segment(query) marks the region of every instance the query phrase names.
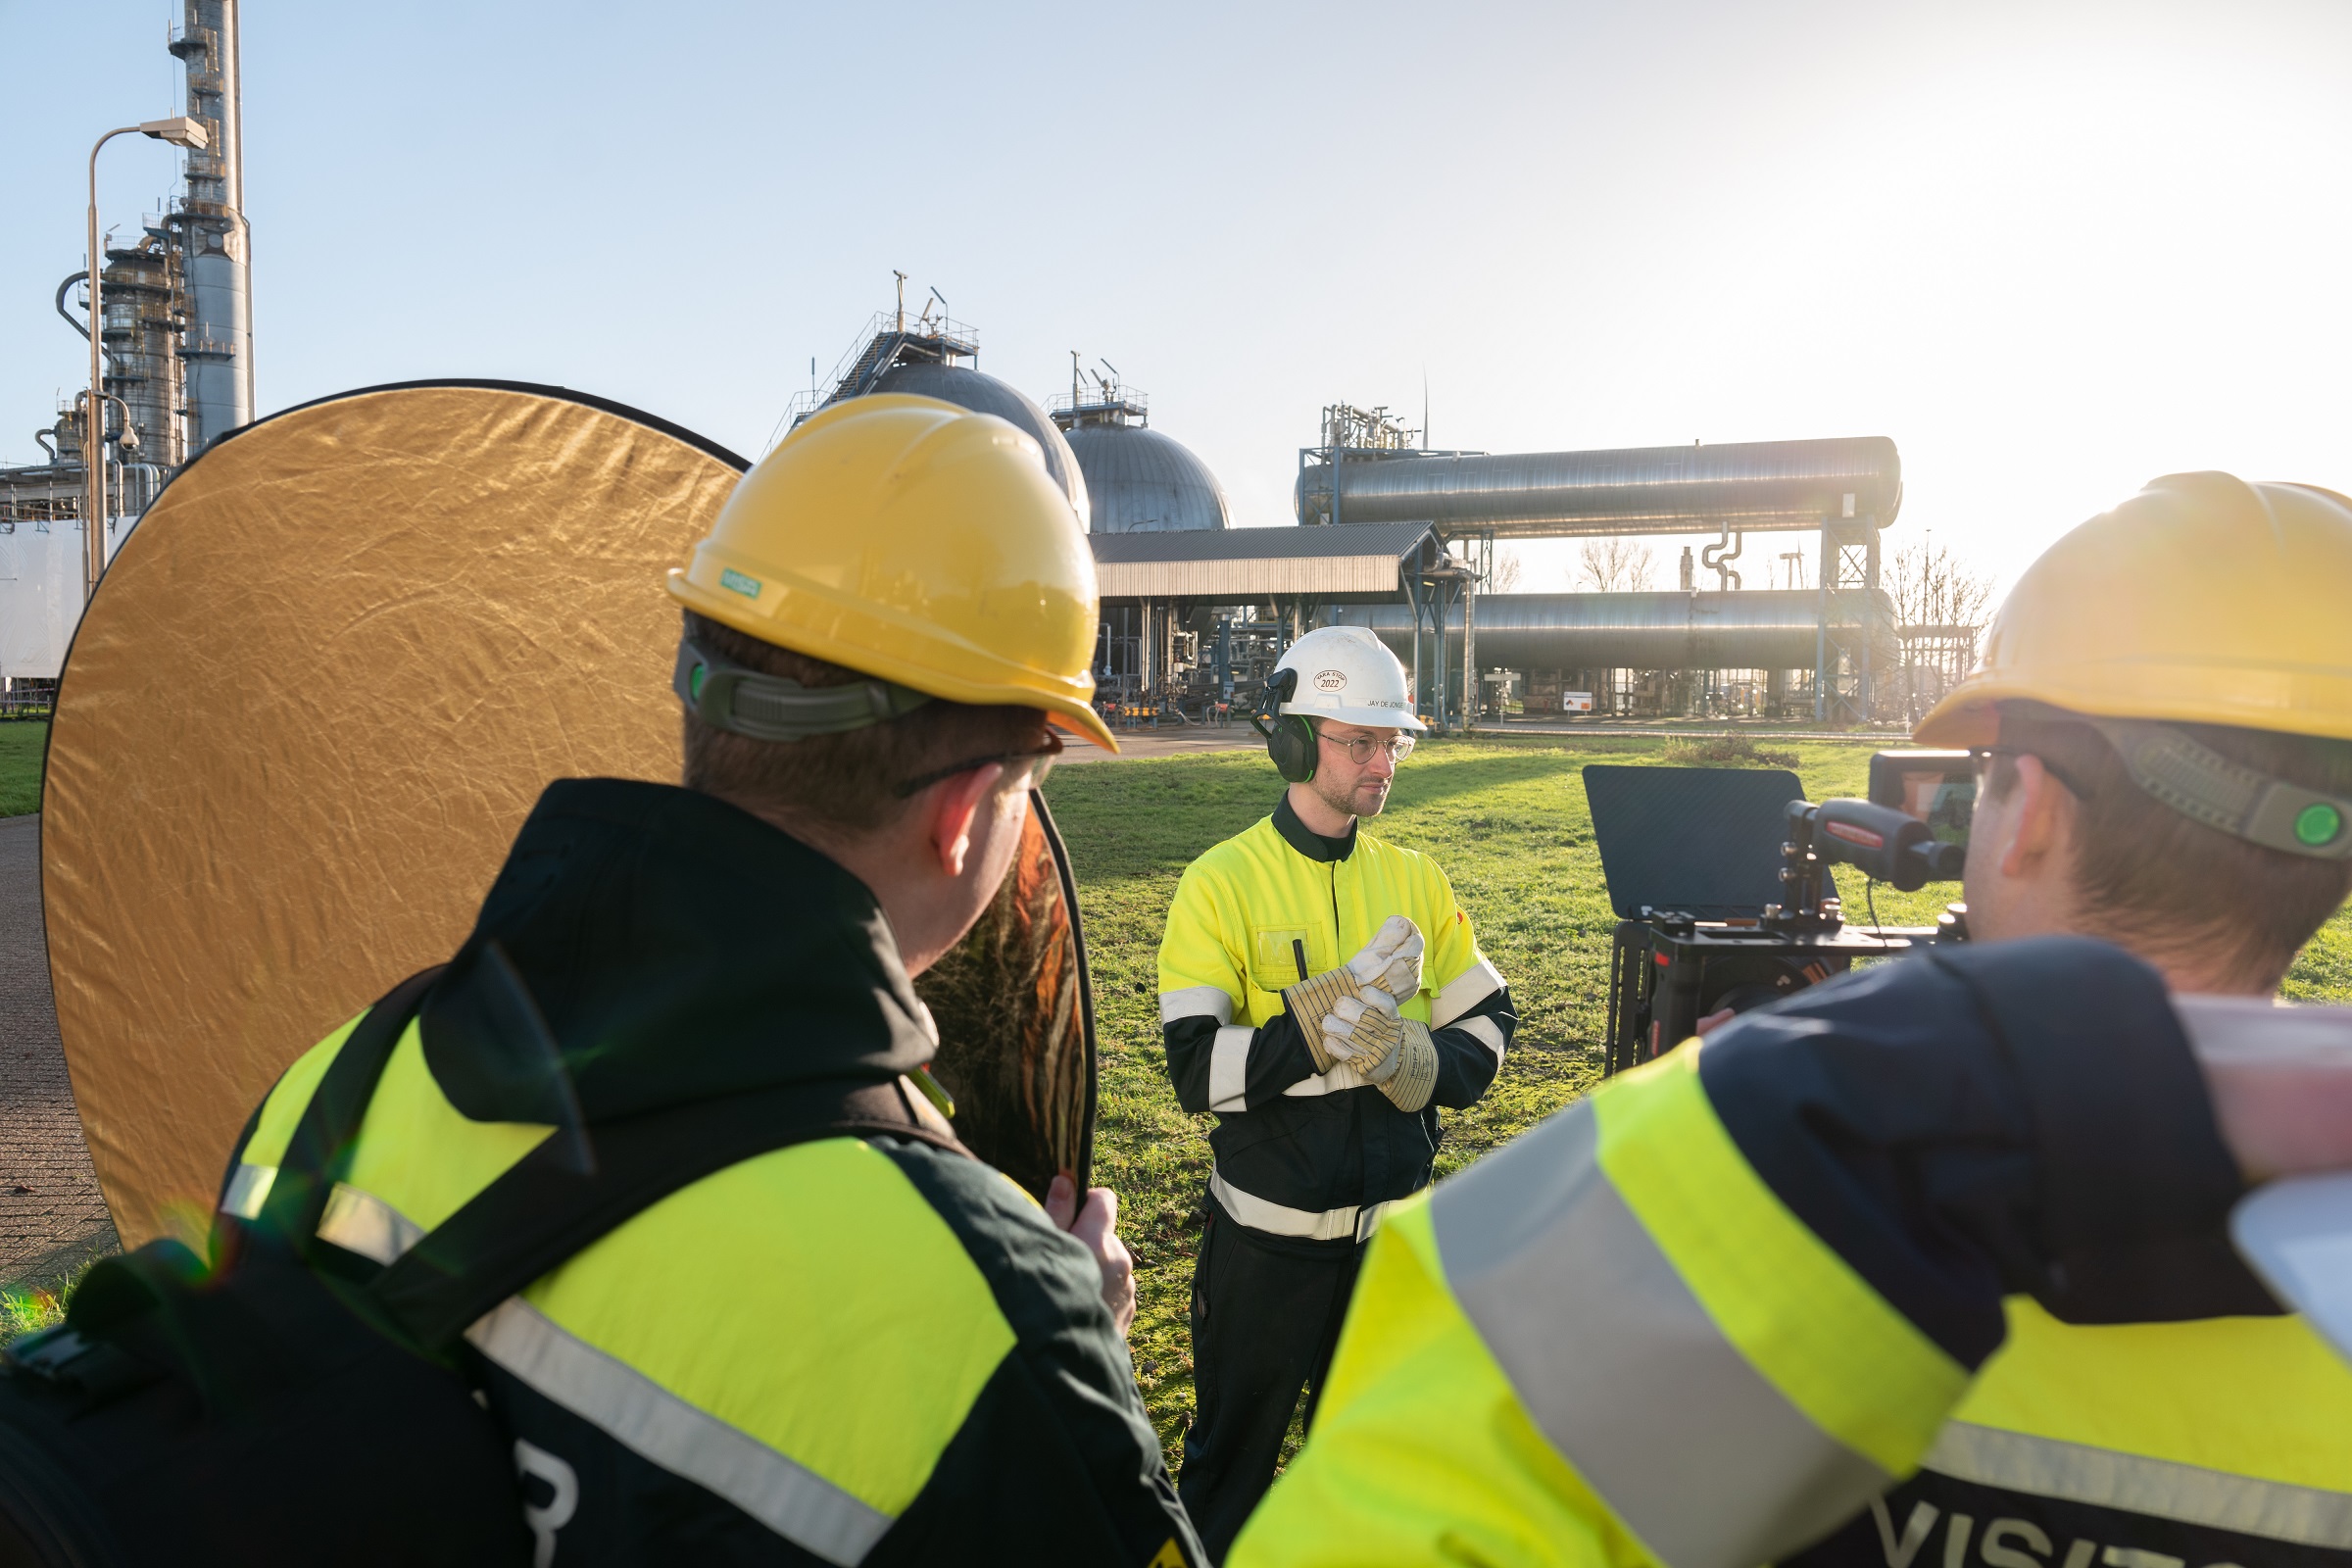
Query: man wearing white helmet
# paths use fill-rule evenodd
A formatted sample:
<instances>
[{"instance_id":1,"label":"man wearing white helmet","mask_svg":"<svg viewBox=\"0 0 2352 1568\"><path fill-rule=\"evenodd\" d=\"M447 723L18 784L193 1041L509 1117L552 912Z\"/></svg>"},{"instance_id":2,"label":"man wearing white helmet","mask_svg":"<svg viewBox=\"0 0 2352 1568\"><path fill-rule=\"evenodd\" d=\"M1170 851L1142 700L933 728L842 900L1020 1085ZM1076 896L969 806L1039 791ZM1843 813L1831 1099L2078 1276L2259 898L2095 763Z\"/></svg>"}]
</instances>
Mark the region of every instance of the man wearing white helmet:
<instances>
[{"instance_id":1,"label":"man wearing white helmet","mask_svg":"<svg viewBox=\"0 0 2352 1568\"><path fill-rule=\"evenodd\" d=\"M1494 1079L1517 1019L1503 979L1484 956L1442 870L1427 857L1358 833L1358 820L1382 811L1396 771L1421 730L1399 662L1368 630L1340 626L1309 632L1281 659L1251 719L1289 787L1269 817L1201 855L1179 883L1158 961L1167 1069L1186 1110L1218 1114L1206 1224L1198 1255L1192 1308L1197 1412L1186 1436L1180 1491L1210 1553L1221 1554L1267 1487L1302 1388L1311 1413L1349 1299L1361 1249L1385 1207L1428 1185L1441 1134L1437 1108L1473 1104Z\"/></svg>"}]
</instances>

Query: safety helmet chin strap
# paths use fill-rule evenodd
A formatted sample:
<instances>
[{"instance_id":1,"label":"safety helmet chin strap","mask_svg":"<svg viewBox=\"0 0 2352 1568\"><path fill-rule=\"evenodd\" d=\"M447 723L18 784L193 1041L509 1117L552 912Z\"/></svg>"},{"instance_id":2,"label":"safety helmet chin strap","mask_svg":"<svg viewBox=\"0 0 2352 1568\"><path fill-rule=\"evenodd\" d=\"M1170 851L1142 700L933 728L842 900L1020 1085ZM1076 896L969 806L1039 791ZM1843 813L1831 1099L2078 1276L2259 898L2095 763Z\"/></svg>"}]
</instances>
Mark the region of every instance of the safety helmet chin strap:
<instances>
[{"instance_id":1,"label":"safety helmet chin strap","mask_svg":"<svg viewBox=\"0 0 2352 1568\"><path fill-rule=\"evenodd\" d=\"M2231 760L2174 726L2158 722L2095 717L2087 720L2111 743L2138 787L2190 818L2262 847L2301 857L2326 859L2352 859L2352 800L2312 791Z\"/></svg>"},{"instance_id":2,"label":"safety helmet chin strap","mask_svg":"<svg viewBox=\"0 0 2352 1568\"><path fill-rule=\"evenodd\" d=\"M855 730L901 717L933 699L927 694L874 678L837 686L808 687L789 678L760 672L705 651L690 639L681 639L672 687L689 712L713 727L761 741L786 742Z\"/></svg>"}]
</instances>

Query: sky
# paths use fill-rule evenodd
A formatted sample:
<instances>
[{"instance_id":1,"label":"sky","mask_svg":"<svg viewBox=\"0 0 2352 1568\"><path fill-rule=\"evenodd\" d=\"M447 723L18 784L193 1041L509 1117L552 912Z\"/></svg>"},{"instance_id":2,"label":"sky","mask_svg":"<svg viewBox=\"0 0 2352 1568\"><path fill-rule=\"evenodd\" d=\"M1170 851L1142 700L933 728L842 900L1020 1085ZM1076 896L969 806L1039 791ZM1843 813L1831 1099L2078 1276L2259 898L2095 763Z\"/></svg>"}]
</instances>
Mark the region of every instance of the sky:
<instances>
[{"instance_id":1,"label":"sky","mask_svg":"<svg viewBox=\"0 0 2352 1568\"><path fill-rule=\"evenodd\" d=\"M424 376L491 376L561 384L622 400L756 457L790 396L838 359L904 271L980 330L981 367L1042 400L1068 385L1070 350L1114 364L1224 482L1240 525L1290 523L1292 479L1325 403L1388 404L1443 446L1498 452L1885 434L1901 450L1906 497L1887 548L1932 536L2003 585L2054 537L2162 473L2212 467L2352 490L2352 5L2269 3L1726 3L813 8L678 0L660 6L427 1L366 7L247 0L243 65L259 397L263 413L355 386ZM170 0L0 1L0 458L36 459L31 433L86 371L83 345L51 312L57 281L81 266L86 150L102 129L178 112L180 69L163 49ZM130 231L175 181L173 149L125 137L101 161L101 223ZM1525 589L1567 588L1571 546L1523 546ZM1749 539L1752 564L1810 538Z\"/></svg>"}]
</instances>

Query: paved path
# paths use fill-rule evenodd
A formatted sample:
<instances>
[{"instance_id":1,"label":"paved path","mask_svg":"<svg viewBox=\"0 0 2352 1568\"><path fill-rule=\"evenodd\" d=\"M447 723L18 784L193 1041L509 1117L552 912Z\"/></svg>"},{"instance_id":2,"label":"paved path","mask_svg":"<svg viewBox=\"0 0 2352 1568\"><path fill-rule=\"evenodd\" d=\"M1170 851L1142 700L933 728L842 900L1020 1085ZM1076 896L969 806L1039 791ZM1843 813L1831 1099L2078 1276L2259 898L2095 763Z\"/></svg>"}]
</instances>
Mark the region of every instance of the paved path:
<instances>
[{"instance_id":1,"label":"paved path","mask_svg":"<svg viewBox=\"0 0 2352 1568\"><path fill-rule=\"evenodd\" d=\"M0 1283L43 1283L119 1245L84 1145L59 1039L39 902L37 814L0 818Z\"/></svg>"},{"instance_id":2,"label":"paved path","mask_svg":"<svg viewBox=\"0 0 2352 1568\"><path fill-rule=\"evenodd\" d=\"M1064 733L1065 750L1060 759L1061 764L1259 748L1263 743L1246 723L1237 722L1229 726L1174 726L1115 731L1121 749L1116 759L1081 736Z\"/></svg>"}]
</instances>

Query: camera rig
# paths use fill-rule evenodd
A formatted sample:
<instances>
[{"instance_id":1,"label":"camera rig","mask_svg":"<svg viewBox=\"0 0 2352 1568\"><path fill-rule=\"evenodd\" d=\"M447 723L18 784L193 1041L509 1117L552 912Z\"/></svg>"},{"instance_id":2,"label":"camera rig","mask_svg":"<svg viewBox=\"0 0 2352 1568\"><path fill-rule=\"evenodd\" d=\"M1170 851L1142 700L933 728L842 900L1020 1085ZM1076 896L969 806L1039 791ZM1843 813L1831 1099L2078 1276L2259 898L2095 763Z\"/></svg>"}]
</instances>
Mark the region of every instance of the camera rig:
<instances>
[{"instance_id":1,"label":"camera rig","mask_svg":"<svg viewBox=\"0 0 2352 1568\"><path fill-rule=\"evenodd\" d=\"M1650 1060L1694 1034L1699 1019L1726 1008L1741 1012L1849 970L1856 959L1896 955L1923 944L1966 940L1964 906L1952 905L1934 927L1852 924L1845 921L1831 867L1842 864L1905 892L1960 877L1975 785L1968 753L1887 752L1873 757L1870 800L1807 801L1794 774L1780 770L1587 766L1584 776L1612 904L1619 916L1612 943L1605 1073Z\"/></svg>"}]
</instances>

